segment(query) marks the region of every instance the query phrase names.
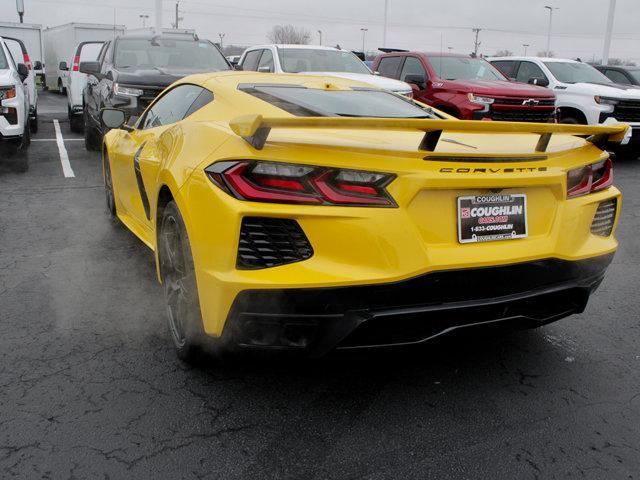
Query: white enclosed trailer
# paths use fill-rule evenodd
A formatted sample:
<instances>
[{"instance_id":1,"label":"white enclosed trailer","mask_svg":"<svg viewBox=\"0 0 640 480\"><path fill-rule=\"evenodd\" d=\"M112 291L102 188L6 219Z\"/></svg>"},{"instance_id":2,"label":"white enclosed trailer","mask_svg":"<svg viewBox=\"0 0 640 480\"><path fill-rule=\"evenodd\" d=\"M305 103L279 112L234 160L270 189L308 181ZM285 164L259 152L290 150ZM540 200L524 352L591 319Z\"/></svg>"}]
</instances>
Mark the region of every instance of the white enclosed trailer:
<instances>
[{"instance_id":1,"label":"white enclosed trailer","mask_svg":"<svg viewBox=\"0 0 640 480\"><path fill-rule=\"evenodd\" d=\"M45 29L43 34L46 86L51 89L62 89L67 82L68 71L62 71L58 68L61 62L68 62L73 56L77 45L82 42L111 40L125 33L125 25L78 23L71 23Z\"/></svg>"},{"instance_id":2,"label":"white enclosed trailer","mask_svg":"<svg viewBox=\"0 0 640 480\"><path fill-rule=\"evenodd\" d=\"M29 60L32 66L39 66L44 65L42 26L38 24L34 24L7 22L0 22L0 37L7 37L19 39L25 44L29 56ZM42 68L35 70L36 75L41 75L44 73ZM20 63L26 63L23 59L19 59ZM40 61L39 65L35 64Z\"/></svg>"}]
</instances>

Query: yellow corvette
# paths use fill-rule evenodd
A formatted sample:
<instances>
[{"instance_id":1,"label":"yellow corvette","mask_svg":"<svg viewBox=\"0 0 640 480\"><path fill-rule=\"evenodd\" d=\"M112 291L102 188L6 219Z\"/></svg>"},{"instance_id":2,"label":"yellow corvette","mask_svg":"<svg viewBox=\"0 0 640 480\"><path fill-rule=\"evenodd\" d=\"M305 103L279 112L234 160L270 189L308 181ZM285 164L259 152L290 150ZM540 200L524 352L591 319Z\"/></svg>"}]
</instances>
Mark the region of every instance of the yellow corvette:
<instances>
[{"instance_id":1,"label":"yellow corvette","mask_svg":"<svg viewBox=\"0 0 640 480\"><path fill-rule=\"evenodd\" d=\"M138 119L126 119L122 110L102 110L102 122L111 129L103 145L103 164L108 210L155 252L159 280L163 283L170 329L179 357L191 360L205 344L225 350L240 347L291 350L317 355L336 349L420 343L458 329L498 323L528 329L583 311L589 296L599 285L618 245L614 235L622 195L613 185L612 162L604 149L629 137L627 125L595 126L459 121L413 101L351 80L314 76L228 72L187 77L168 88Z\"/></svg>"}]
</instances>

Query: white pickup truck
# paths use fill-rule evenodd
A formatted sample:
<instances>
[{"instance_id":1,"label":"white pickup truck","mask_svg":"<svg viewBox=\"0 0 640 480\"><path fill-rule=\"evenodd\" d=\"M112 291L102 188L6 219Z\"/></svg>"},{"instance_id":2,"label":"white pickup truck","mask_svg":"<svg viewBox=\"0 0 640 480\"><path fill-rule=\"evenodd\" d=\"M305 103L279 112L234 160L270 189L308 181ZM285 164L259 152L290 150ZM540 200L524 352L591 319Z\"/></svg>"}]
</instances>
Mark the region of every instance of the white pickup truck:
<instances>
[{"instance_id":1,"label":"white pickup truck","mask_svg":"<svg viewBox=\"0 0 640 480\"><path fill-rule=\"evenodd\" d=\"M518 82L534 84L547 87L553 90L557 98L556 102L559 112L559 122L564 123L586 124L593 125L606 123L625 122L632 126L632 136L629 143L630 148L640 150L640 88L628 85L616 84L592 66L575 60L552 58L524 57L495 57L487 59L510 78Z\"/></svg>"},{"instance_id":2,"label":"white pickup truck","mask_svg":"<svg viewBox=\"0 0 640 480\"><path fill-rule=\"evenodd\" d=\"M413 96L413 91L410 85L401 81L376 75L352 52L331 47L304 45L281 45L272 44L249 47L243 54L238 64L242 70L256 71L267 73L299 73L341 77L365 82L377 88L406 96Z\"/></svg>"},{"instance_id":3,"label":"white pickup truck","mask_svg":"<svg viewBox=\"0 0 640 480\"><path fill-rule=\"evenodd\" d=\"M7 159L15 164L16 170L23 172L28 169L28 156L27 149L30 143L29 112L29 97L24 84L29 75L29 71L25 63L16 63L2 37L0 37L0 161Z\"/></svg>"}]
</instances>

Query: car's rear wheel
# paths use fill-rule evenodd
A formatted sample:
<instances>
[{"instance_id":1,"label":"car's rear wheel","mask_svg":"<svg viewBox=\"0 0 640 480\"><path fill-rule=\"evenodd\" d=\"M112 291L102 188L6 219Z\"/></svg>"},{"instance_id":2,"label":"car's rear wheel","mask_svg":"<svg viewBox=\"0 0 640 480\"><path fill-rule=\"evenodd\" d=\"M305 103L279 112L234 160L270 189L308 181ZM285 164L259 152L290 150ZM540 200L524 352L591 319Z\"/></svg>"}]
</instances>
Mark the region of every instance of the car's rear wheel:
<instances>
[{"instance_id":1,"label":"car's rear wheel","mask_svg":"<svg viewBox=\"0 0 640 480\"><path fill-rule=\"evenodd\" d=\"M84 117L81 115L73 114L70 107L68 107L68 115L70 127L71 131L75 133L82 133L84 129Z\"/></svg>"},{"instance_id":2,"label":"car's rear wheel","mask_svg":"<svg viewBox=\"0 0 640 480\"><path fill-rule=\"evenodd\" d=\"M189 363L197 362L201 358L203 347L208 342L203 327L196 285L195 272L191 250L184 222L175 202L170 201L164 209L159 223L158 250L161 277L163 286L170 333L177 354L180 359Z\"/></svg>"},{"instance_id":3,"label":"car's rear wheel","mask_svg":"<svg viewBox=\"0 0 640 480\"><path fill-rule=\"evenodd\" d=\"M85 145L86 149L91 151L95 151L99 150L101 146L101 142L95 128L91 126L90 119L86 110L86 108L83 114L84 124L84 133Z\"/></svg>"},{"instance_id":4,"label":"car's rear wheel","mask_svg":"<svg viewBox=\"0 0 640 480\"><path fill-rule=\"evenodd\" d=\"M107 209L112 219L116 219L116 212L115 197L113 188L113 184L108 153L105 151L103 160L104 164L104 176L105 192Z\"/></svg>"}]
</instances>

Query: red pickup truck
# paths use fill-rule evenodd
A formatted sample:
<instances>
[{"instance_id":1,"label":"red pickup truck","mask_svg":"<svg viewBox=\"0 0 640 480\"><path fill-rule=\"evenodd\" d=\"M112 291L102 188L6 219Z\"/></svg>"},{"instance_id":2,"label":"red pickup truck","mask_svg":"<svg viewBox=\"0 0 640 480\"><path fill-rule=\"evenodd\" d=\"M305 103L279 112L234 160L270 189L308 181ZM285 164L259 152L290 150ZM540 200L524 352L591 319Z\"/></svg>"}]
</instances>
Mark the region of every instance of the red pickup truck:
<instances>
[{"instance_id":1,"label":"red pickup truck","mask_svg":"<svg viewBox=\"0 0 640 480\"><path fill-rule=\"evenodd\" d=\"M555 94L542 86L530 85L512 82L486 60L457 54L427 53L394 50L377 57L373 64L373 70L384 76L404 81L412 86L415 99L461 119L538 122L554 122L556 118Z\"/></svg>"}]
</instances>

